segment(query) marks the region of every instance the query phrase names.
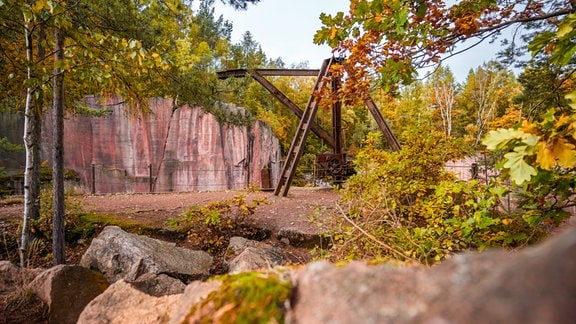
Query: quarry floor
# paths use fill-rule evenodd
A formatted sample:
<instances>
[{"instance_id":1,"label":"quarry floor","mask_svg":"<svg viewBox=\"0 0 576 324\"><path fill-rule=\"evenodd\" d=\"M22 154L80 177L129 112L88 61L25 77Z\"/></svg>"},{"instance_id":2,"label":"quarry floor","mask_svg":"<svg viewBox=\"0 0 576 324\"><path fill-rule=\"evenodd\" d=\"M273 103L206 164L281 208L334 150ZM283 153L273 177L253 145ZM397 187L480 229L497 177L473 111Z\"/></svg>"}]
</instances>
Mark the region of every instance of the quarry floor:
<instances>
[{"instance_id":1,"label":"quarry floor","mask_svg":"<svg viewBox=\"0 0 576 324\"><path fill-rule=\"evenodd\" d=\"M265 198L266 203L258 206L252 217L256 223L267 229L276 230L285 227L293 227L308 232L318 232L317 221L334 215L337 210L336 206L338 194L330 188L308 188L292 187L289 192L287 197L275 196L272 191L256 191L252 192L244 190L233 191L168 193L148 194L123 194L95 195L83 196L82 201L86 204L83 208L90 211L113 214L135 220L144 224L154 225L160 227L166 226L167 220L178 216L192 206L204 206L217 201L226 201L238 196L244 196L248 202L257 199Z\"/></svg>"},{"instance_id":2,"label":"quarry floor","mask_svg":"<svg viewBox=\"0 0 576 324\"><path fill-rule=\"evenodd\" d=\"M171 229L165 221L179 217L192 206L204 206L217 201L227 201L237 196L244 196L248 203L255 199L264 199L266 203L259 205L250 217L257 227L270 230L272 234L265 242L286 249L293 254L297 263L306 263L312 258L308 250L290 247L276 239L276 233L282 228L291 228L306 233L323 233L323 224L328 224L338 213L337 205L339 194L330 187L313 188L291 187L287 197L275 196L272 191L257 191L237 190L210 192L152 193L140 194L102 194L75 196L83 210L99 214L112 215L117 218L159 229ZM16 204L0 204L0 223L10 223L19 222L23 214L23 206L21 202ZM83 250L66 252L72 264L82 255Z\"/></svg>"}]
</instances>

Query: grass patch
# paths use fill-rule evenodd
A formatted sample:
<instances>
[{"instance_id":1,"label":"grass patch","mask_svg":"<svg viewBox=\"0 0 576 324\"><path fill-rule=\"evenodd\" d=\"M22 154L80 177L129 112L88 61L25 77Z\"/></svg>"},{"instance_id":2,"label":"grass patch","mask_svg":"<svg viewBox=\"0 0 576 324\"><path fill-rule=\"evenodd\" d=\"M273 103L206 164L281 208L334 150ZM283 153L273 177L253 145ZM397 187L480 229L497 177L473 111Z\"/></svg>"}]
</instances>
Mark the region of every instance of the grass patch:
<instances>
[{"instance_id":1,"label":"grass patch","mask_svg":"<svg viewBox=\"0 0 576 324\"><path fill-rule=\"evenodd\" d=\"M19 196L7 196L7 197L0 199L0 206L8 206L12 205L23 204L23 197Z\"/></svg>"}]
</instances>

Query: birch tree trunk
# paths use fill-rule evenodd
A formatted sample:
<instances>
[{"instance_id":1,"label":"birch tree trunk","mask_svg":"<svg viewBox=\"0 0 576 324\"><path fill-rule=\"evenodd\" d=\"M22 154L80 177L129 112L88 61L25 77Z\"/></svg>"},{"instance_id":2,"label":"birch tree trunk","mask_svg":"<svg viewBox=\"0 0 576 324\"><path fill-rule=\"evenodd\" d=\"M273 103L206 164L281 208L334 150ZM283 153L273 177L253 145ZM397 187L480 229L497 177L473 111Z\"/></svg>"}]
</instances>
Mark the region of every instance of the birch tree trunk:
<instances>
[{"instance_id":1,"label":"birch tree trunk","mask_svg":"<svg viewBox=\"0 0 576 324\"><path fill-rule=\"evenodd\" d=\"M64 153L63 149L64 115L64 71L61 67L64 57L64 32L57 27L54 32L55 50L54 57L55 61L54 64L53 125L53 170L52 174L53 186L53 214L52 218L53 224L53 231L52 235L53 241L53 255L54 265L63 264L66 262L65 248L65 237L64 218L65 214L64 195L64 168L63 159Z\"/></svg>"},{"instance_id":2,"label":"birch tree trunk","mask_svg":"<svg viewBox=\"0 0 576 324\"><path fill-rule=\"evenodd\" d=\"M32 84L29 84L26 90L26 95L24 119L24 130L23 139L25 146L24 196L24 208L20 247L20 266L24 268L27 264L30 229L30 222L39 217L39 202L40 184L39 175L40 157L41 121L39 108L33 104L33 98L35 90ZM25 39L27 68L27 78L29 81L34 79L33 64L34 53L33 52L32 23L29 19L25 18L24 35Z\"/></svg>"}]
</instances>

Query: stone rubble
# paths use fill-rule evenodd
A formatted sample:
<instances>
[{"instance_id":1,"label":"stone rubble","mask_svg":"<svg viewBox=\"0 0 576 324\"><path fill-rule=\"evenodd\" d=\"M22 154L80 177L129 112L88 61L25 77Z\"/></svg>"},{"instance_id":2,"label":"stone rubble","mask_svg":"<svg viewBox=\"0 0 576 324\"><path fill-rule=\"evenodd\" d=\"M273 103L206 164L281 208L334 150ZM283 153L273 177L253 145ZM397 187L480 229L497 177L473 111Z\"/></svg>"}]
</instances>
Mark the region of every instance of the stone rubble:
<instances>
[{"instance_id":1,"label":"stone rubble","mask_svg":"<svg viewBox=\"0 0 576 324\"><path fill-rule=\"evenodd\" d=\"M459 254L433 267L417 266L369 265L358 261L339 267L326 261L318 261L299 267L277 268L281 263L276 248L241 238L231 239L227 261L232 264L245 252L261 256L250 265L246 260L242 267L229 267L235 271L261 271L263 276L267 273L282 273L292 284L292 295L286 303L285 321L292 323L421 323L436 324L459 323L573 323L576 316L576 282L573 277L576 272L576 226L571 226L539 245L516 251L493 250L481 253L471 252ZM167 258L166 253L179 248L135 235L122 234L120 228L107 228L92 244L107 246L115 253L87 253L83 268L79 266L61 266L46 270L33 283L35 291L50 307L50 318L59 323L72 323L74 314L80 323L182 323L191 318L190 310L198 303L220 289L220 280L196 280L185 285L167 266L166 259L180 265L174 258L187 258L188 254L180 251ZM79 313L80 306L75 306L68 320L57 313L75 293L91 290L91 294L96 295L97 289L86 289L82 287L102 287L104 275L112 285L90 301ZM118 250L118 236L123 237L122 244L135 255L129 259ZM14 271L14 267L0 262L0 279ZM116 268L100 268L93 265L124 264ZM162 253L153 253L145 259L143 255L156 248ZM200 257L201 269L209 264ZM100 269L103 276L87 268ZM103 256L103 261L94 260L95 256ZM90 278L80 282L76 278Z\"/></svg>"}]
</instances>

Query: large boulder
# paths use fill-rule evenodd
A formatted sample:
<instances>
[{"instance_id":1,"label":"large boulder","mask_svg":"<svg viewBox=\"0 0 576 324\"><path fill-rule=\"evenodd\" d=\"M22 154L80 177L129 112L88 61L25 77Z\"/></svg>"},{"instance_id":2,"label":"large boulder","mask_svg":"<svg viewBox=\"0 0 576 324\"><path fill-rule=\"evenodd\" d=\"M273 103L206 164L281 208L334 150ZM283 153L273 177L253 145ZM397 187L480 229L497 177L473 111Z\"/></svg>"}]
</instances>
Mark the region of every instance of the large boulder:
<instances>
[{"instance_id":1,"label":"large boulder","mask_svg":"<svg viewBox=\"0 0 576 324\"><path fill-rule=\"evenodd\" d=\"M501 251L482 254L465 254L457 256L451 261L434 268L431 273L439 283L452 288L443 293L441 300L437 299L430 302L430 310L426 316L436 322L471 323L494 323L498 322L517 323L576 323L576 281L574 277L576 270L576 227L572 226L568 231L540 245L526 249L517 254Z\"/></svg>"},{"instance_id":2,"label":"large boulder","mask_svg":"<svg viewBox=\"0 0 576 324\"><path fill-rule=\"evenodd\" d=\"M134 281L140 276L146 273L159 274L164 274L187 282L208 276L212 263L212 258L208 253L201 251L195 251L174 246L176 244L128 233L115 226L108 226L92 242L80 261L80 265L88 268L97 270L104 274L110 283L122 279L129 281Z\"/></svg>"},{"instance_id":3,"label":"large boulder","mask_svg":"<svg viewBox=\"0 0 576 324\"><path fill-rule=\"evenodd\" d=\"M78 323L111 323L120 324L124 323L128 324L135 323L143 324L150 323L164 323L168 322L171 313L174 312L181 295L172 295L157 297L142 292L123 280L119 280L113 284L103 293L90 302L85 308L79 316Z\"/></svg>"},{"instance_id":4,"label":"large boulder","mask_svg":"<svg viewBox=\"0 0 576 324\"><path fill-rule=\"evenodd\" d=\"M433 268L417 267L398 268L388 265L371 266L356 262L340 268L324 261L313 263L296 273L293 280L296 287L293 298L294 304L289 316L292 323L388 323L573 323L576 316L576 282L572 277L576 270L576 228L572 227L565 233L541 245L517 252L501 251L461 254Z\"/></svg>"},{"instance_id":5,"label":"large boulder","mask_svg":"<svg viewBox=\"0 0 576 324\"><path fill-rule=\"evenodd\" d=\"M276 254L271 250L267 250L249 247L248 247L229 263L229 274L235 274L248 271L261 270L269 270L277 266L282 265L283 259L280 254Z\"/></svg>"},{"instance_id":6,"label":"large boulder","mask_svg":"<svg viewBox=\"0 0 576 324\"><path fill-rule=\"evenodd\" d=\"M76 323L77 319L84 308L92 299L104 292L109 285L105 277L99 273L80 266L62 265L58 265L47 270L38 275L29 285L29 288L44 302L49 306L49 323Z\"/></svg>"}]
</instances>

